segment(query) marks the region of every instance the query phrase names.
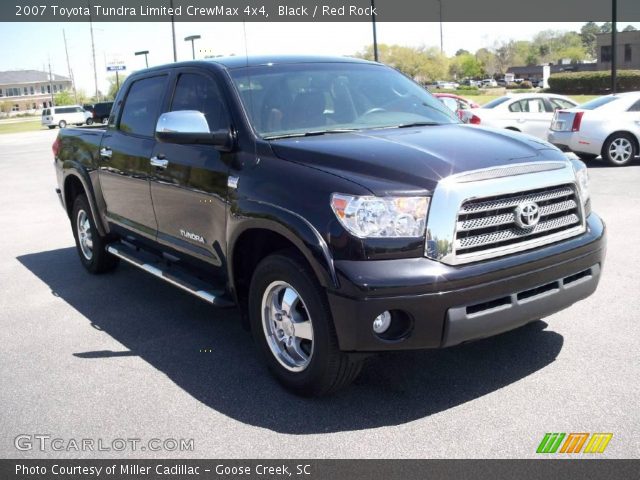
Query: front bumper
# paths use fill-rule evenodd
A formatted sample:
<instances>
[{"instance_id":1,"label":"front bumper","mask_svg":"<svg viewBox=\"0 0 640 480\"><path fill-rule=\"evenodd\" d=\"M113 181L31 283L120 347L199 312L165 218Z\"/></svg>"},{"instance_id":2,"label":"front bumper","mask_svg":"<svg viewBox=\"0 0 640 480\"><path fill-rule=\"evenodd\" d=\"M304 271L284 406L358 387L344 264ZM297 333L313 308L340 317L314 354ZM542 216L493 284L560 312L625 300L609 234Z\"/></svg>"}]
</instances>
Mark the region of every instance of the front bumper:
<instances>
[{"instance_id":1,"label":"front bumper","mask_svg":"<svg viewBox=\"0 0 640 480\"><path fill-rule=\"evenodd\" d=\"M504 257L462 266L450 266L426 258L374 261L335 261L340 286L340 290L329 292L328 296L340 347L344 351L380 351L446 347L504 332L559 311L592 294L598 285L606 249L605 225L597 215L591 214L587 220L587 229L585 233L562 242ZM403 336L393 340L381 338L372 331L372 323L375 317L387 310L398 311L411 322Z\"/></svg>"}]
</instances>

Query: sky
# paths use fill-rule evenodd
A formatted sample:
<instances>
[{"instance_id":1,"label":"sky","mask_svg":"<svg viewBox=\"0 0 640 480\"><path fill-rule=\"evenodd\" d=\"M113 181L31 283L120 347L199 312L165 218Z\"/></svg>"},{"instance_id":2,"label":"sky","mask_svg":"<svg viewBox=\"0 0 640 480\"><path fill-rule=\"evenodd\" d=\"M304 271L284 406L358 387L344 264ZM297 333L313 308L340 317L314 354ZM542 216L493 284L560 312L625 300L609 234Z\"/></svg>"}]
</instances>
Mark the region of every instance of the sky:
<instances>
[{"instance_id":1,"label":"sky","mask_svg":"<svg viewBox=\"0 0 640 480\"><path fill-rule=\"evenodd\" d=\"M341 23L244 23L239 22L207 23L176 22L176 32L178 61L191 59L191 44L182 40L188 35L201 35L201 39L196 41L196 58L202 58L206 55L283 54L351 55L373 42L371 24L365 22ZM0 23L0 41L3 47L0 57L0 71L26 69L46 70L50 61L53 73L68 76L63 37L63 29L67 38L70 64L78 87L90 95L94 95L93 64L91 49L90 27L88 22L71 22L67 23ZM124 58L128 72L144 68L144 56L134 56L134 51L149 50L149 66L168 63L173 60L170 23L96 22L94 26L94 36L99 89L106 92L108 83L106 60L115 56ZM443 23L443 41L445 53L452 56L460 48L472 51L508 40L530 40L540 30L579 31L583 23L552 22L538 23L450 23ZM440 46L439 23L405 23L377 22L378 42L408 46ZM621 31L628 23L618 22L618 27ZM640 24L632 23L636 28L640 29Z\"/></svg>"}]
</instances>

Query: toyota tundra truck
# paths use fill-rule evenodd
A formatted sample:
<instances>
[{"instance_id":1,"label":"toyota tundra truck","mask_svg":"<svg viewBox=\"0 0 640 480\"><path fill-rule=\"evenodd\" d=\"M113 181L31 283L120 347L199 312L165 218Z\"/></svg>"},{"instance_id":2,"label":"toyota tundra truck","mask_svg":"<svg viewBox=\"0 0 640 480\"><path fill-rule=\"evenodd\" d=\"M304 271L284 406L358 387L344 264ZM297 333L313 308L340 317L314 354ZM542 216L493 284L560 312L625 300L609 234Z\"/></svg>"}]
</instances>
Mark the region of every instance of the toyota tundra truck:
<instances>
[{"instance_id":1,"label":"toyota tundra truck","mask_svg":"<svg viewBox=\"0 0 640 480\"><path fill-rule=\"evenodd\" d=\"M449 347L508 331L566 308L595 292L605 257L605 225L591 208L587 169L581 161L571 160L548 142L515 132L466 125L422 87L389 66L357 59L301 57L235 57L170 64L130 74L118 93L106 125L61 130L53 146L59 198L70 220L80 260L89 273L109 272L122 260L219 308L237 307L269 369L284 386L301 395L325 395L347 385L357 376L365 359L375 352Z\"/></svg>"}]
</instances>

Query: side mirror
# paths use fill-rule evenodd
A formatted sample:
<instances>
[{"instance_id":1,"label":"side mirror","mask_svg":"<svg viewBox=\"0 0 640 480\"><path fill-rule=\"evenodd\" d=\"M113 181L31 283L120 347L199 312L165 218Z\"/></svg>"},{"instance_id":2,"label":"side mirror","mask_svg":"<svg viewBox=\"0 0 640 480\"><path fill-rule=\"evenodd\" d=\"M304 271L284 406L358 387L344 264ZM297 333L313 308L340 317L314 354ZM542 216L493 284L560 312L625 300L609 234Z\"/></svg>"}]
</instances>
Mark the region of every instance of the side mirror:
<instances>
[{"instance_id":1,"label":"side mirror","mask_svg":"<svg viewBox=\"0 0 640 480\"><path fill-rule=\"evenodd\" d=\"M155 134L156 139L160 142L166 143L187 144L201 144L212 145L222 151L230 151L234 148L235 138L230 128L211 132L209 128L208 123L203 113L195 110L185 110L179 111L168 112L161 114L157 122Z\"/></svg>"}]
</instances>

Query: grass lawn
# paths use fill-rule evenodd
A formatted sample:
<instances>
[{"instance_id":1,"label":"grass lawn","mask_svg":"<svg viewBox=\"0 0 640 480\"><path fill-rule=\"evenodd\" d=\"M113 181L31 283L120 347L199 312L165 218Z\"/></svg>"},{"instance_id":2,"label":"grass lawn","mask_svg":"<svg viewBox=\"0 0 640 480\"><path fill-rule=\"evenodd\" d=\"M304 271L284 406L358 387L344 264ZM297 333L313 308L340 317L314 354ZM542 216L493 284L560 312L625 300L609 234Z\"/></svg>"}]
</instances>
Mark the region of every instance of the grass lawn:
<instances>
[{"instance_id":1,"label":"grass lawn","mask_svg":"<svg viewBox=\"0 0 640 480\"><path fill-rule=\"evenodd\" d=\"M502 95L492 95L488 94L482 95L466 95L464 91L459 91L458 95L473 101L481 105L483 105L494 99ZM566 95L575 101L579 104L584 103L593 99L599 97L599 95Z\"/></svg>"},{"instance_id":2,"label":"grass lawn","mask_svg":"<svg viewBox=\"0 0 640 480\"><path fill-rule=\"evenodd\" d=\"M0 123L0 134L9 133L16 133L39 130L45 128L41 126L41 122L39 118L37 120L21 122L9 123Z\"/></svg>"}]
</instances>

